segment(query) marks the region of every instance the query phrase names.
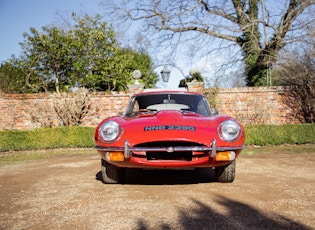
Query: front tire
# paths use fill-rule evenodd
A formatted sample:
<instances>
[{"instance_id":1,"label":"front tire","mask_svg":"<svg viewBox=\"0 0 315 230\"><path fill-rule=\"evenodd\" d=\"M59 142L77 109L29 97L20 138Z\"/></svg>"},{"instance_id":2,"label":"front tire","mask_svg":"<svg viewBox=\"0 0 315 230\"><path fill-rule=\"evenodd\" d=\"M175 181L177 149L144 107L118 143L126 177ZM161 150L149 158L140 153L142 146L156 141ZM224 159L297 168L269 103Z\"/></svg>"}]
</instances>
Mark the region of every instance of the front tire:
<instances>
[{"instance_id":1,"label":"front tire","mask_svg":"<svg viewBox=\"0 0 315 230\"><path fill-rule=\"evenodd\" d=\"M102 159L101 161L102 165L102 173L103 183L110 184L115 184L122 183L122 182L124 178L125 170L117 167L109 163Z\"/></svg>"},{"instance_id":2,"label":"front tire","mask_svg":"<svg viewBox=\"0 0 315 230\"><path fill-rule=\"evenodd\" d=\"M235 178L235 164L236 166L235 159L233 162L225 166L216 167L215 170L215 178L217 182L228 183L233 182Z\"/></svg>"}]
</instances>

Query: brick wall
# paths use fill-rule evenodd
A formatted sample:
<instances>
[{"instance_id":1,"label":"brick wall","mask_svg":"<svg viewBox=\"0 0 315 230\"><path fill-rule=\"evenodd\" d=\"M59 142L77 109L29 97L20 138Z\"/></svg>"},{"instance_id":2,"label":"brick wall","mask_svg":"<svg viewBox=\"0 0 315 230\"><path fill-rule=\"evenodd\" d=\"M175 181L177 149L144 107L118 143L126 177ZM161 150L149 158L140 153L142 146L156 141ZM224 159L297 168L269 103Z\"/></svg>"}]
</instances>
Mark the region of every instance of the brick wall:
<instances>
[{"instance_id":1,"label":"brick wall","mask_svg":"<svg viewBox=\"0 0 315 230\"><path fill-rule=\"evenodd\" d=\"M255 87L251 88L243 87L245 88L220 89L215 98L216 104L220 114L225 114L233 116L240 120L244 124L282 124L293 123L294 121L288 114L292 112L282 102L283 92L283 88L269 88L265 87L257 88ZM38 128L42 126L41 123L49 121L51 124L58 125L59 121L54 110L53 105L55 100L53 94L39 93L41 94L4 94L0 92L0 109L1 113L0 120L0 130L13 129L21 130ZM124 112L128 103L129 99L132 94L142 90L142 85L137 85L129 87L130 91L125 93L114 93L116 94L102 92L92 93L89 95L92 106L97 112L92 116L87 117L82 124L88 126L95 126L104 118ZM204 89L202 84L192 83L188 85L190 91L198 91L202 92ZM40 116L42 121L38 120Z\"/></svg>"},{"instance_id":2,"label":"brick wall","mask_svg":"<svg viewBox=\"0 0 315 230\"><path fill-rule=\"evenodd\" d=\"M292 114L291 109L286 106L283 102L284 93L284 89L280 87L244 87L242 88L224 89L220 89L216 100L218 107L219 112L236 117L238 119L245 124L285 124L298 123L289 115Z\"/></svg>"},{"instance_id":3,"label":"brick wall","mask_svg":"<svg viewBox=\"0 0 315 230\"><path fill-rule=\"evenodd\" d=\"M42 126L43 122L51 122L54 126L58 126L60 122L57 117L54 107L54 94L5 94L0 97L0 109L1 113L0 120L0 130L14 129L21 130L38 128ZM84 120L83 125L88 126L96 126L102 119L119 113L125 111L127 105L131 94L123 93L118 94L96 93L91 93L89 96L93 109L97 109L97 113L92 116L88 117Z\"/></svg>"},{"instance_id":4,"label":"brick wall","mask_svg":"<svg viewBox=\"0 0 315 230\"><path fill-rule=\"evenodd\" d=\"M54 117L53 113L52 104L53 97L49 94L0 94L0 130L13 129L23 130L24 129L31 129L40 127L38 123L32 122L32 117L37 113L36 108L40 108L42 110L46 109L52 111L50 116Z\"/></svg>"}]
</instances>

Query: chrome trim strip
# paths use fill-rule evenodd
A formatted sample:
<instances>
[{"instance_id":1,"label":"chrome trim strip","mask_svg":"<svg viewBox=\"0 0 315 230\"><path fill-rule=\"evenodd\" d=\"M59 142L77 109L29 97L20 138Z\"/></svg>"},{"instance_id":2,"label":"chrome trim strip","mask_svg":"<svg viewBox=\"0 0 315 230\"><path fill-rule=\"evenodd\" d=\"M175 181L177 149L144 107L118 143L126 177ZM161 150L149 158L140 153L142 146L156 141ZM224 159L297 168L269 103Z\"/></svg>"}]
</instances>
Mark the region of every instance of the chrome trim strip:
<instances>
[{"instance_id":1,"label":"chrome trim strip","mask_svg":"<svg viewBox=\"0 0 315 230\"><path fill-rule=\"evenodd\" d=\"M95 146L95 149L101 151L108 151L106 152L113 151L124 151L124 147L109 147Z\"/></svg>"},{"instance_id":2,"label":"chrome trim strip","mask_svg":"<svg viewBox=\"0 0 315 230\"><path fill-rule=\"evenodd\" d=\"M212 147L184 147L177 146L179 147L173 147L173 152L180 151L209 151L213 150ZM136 151L143 152L150 151L154 152L163 151L167 152L168 149L169 151L169 147L156 147L152 148L146 147L136 147L134 148L130 148L129 151ZM96 146L95 149L101 151L124 151L124 148L122 147L106 147ZM243 146L239 147L218 147L216 148L216 152L219 151L238 150L245 148L246 147Z\"/></svg>"},{"instance_id":3,"label":"chrome trim strip","mask_svg":"<svg viewBox=\"0 0 315 230\"><path fill-rule=\"evenodd\" d=\"M99 151L124 151L125 158L130 158L132 154L133 150L135 152L145 152L149 151L154 152L166 152L170 151L170 147L130 147L128 140L126 140L124 146L125 147L106 147L96 146L95 149ZM210 157L214 158L216 156L216 152L218 151L239 150L245 148L245 146L233 147L217 147L216 145L216 141L214 138L211 145L211 147L189 146L178 146L172 147L172 152L187 151L211 151Z\"/></svg>"}]
</instances>

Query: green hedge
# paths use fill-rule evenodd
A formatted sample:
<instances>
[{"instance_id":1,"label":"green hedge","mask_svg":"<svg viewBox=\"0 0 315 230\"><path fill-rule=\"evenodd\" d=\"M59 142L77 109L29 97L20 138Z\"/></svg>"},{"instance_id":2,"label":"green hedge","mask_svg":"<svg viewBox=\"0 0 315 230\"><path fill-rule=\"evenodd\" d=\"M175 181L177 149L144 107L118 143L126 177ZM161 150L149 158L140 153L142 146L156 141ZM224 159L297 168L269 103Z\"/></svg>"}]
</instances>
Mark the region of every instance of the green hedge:
<instances>
[{"instance_id":1,"label":"green hedge","mask_svg":"<svg viewBox=\"0 0 315 230\"><path fill-rule=\"evenodd\" d=\"M20 150L41 149L57 148L74 147L93 147L94 145L93 139L94 135L94 128L88 127L80 127L75 126L71 127L45 128L33 130L21 131L0 131L0 151Z\"/></svg>"},{"instance_id":2,"label":"green hedge","mask_svg":"<svg viewBox=\"0 0 315 230\"><path fill-rule=\"evenodd\" d=\"M19 131L0 131L0 151L21 150L41 149L58 148L81 147L93 147L94 143L93 138L95 129L90 127L79 127L76 126L72 127L44 128L35 130ZM257 145L261 146L268 145L295 144L315 144L315 124L303 124L299 125L267 125L247 126L245 127L246 135L246 145Z\"/></svg>"},{"instance_id":3,"label":"green hedge","mask_svg":"<svg viewBox=\"0 0 315 230\"><path fill-rule=\"evenodd\" d=\"M297 125L265 125L247 126L245 127L246 137L246 145L257 145L261 146L270 145L295 144L315 144L315 124L301 124Z\"/></svg>"}]
</instances>

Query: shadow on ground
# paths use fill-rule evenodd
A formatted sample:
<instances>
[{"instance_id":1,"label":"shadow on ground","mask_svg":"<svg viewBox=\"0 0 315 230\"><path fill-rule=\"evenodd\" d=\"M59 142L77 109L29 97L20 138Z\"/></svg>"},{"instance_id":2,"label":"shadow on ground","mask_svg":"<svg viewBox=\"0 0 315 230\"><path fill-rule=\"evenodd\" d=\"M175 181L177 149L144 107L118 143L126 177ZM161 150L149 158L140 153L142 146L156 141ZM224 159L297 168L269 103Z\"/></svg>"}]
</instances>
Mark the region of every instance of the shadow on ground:
<instances>
[{"instance_id":1,"label":"shadow on ground","mask_svg":"<svg viewBox=\"0 0 315 230\"><path fill-rule=\"evenodd\" d=\"M226 229L230 230L234 229L249 230L263 230L267 229L288 230L311 230L308 227L280 215L270 214L266 214L248 205L222 196L218 196L217 200L213 201L225 208L226 212L223 214L204 204L196 200L193 200L195 204L196 208L185 210L179 209L179 219L177 227L175 228L184 230L199 229ZM139 219L137 228L142 230L151 229L144 219ZM158 229L175 229L167 224L165 225L161 219L161 223Z\"/></svg>"},{"instance_id":2,"label":"shadow on ground","mask_svg":"<svg viewBox=\"0 0 315 230\"><path fill-rule=\"evenodd\" d=\"M188 184L207 183L215 181L215 173L213 169L207 168L200 168L195 170L154 170L132 169L127 169L125 177L123 184L144 185L162 185L183 184ZM96 174L96 180L102 181L102 175L101 171Z\"/></svg>"},{"instance_id":3,"label":"shadow on ground","mask_svg":"<svg viewBox=\"0 0 315 230\"><path fill-rule=\"evenodd\" d=\"M263 230L267 229L288 230L310 230L310 228L293 220L289 219L284 216L270 213L265 213L247 204L222 196L218 196L213 202L223 208L224 212L219 212L215 209L197 200L192 199L195 204L192 209L178 209L179 219L176 225L176 229L188 230L195 229L226 229L230 230L234 229L249 230ZM126 177L125 184L159 185L182 184L193 184L214 182L214 170L205 168L192 171L178 170L179 171L170 170L156 170L128 169L126 173ZM138 220L137 229L145 230L152 229L143 216L143 218ZM167 230L168 229L174 229L174 227L167 224L161 219L159 229ZM102 173L99 172L95 175L97 180L102 181Z\"/></svg>"}]
</instances>

